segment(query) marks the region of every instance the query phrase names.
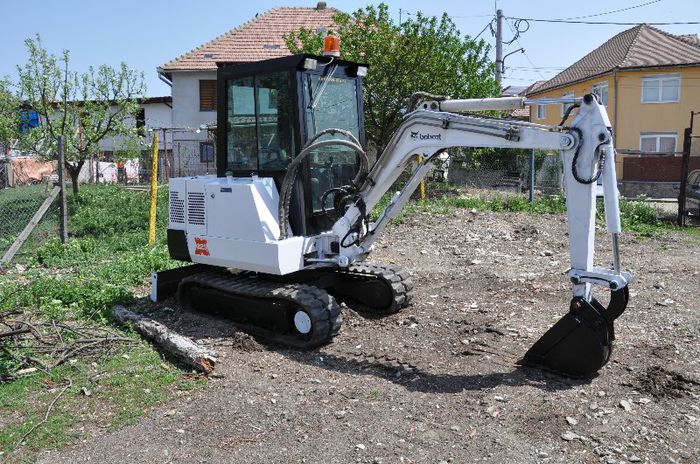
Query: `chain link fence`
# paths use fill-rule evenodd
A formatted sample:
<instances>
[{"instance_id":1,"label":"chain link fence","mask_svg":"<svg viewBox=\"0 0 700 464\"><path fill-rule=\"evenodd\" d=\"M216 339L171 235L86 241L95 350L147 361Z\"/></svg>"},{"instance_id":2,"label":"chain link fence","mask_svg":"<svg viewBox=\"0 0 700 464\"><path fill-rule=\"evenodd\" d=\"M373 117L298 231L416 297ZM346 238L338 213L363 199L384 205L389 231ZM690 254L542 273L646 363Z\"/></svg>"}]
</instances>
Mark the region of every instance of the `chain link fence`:
<instances>
[{"instance_id":1,"label":"chain link fence","mask_svg":"<svg viewBox=\"0 0 700 464\"><path fill-rule=\"evenodd\" d=\"M28 234L23 245L18 252L20 256L27 251L43 243L49 238L58 236L58 214L59 208L58 201L53 201L45 206L45 212L37 222L32 222L48 198L56 196L53 190L57 179L56 162L44 162L32 157L0 157L0 260L13 245L19 236L26 230Z\"/></svg>"},{"instance_id":2,"label":"chain link fence","mask_svg":"<svg viewBox=\"0 0 700 464\"><path fill-rule=\"evenodd\" d=\"M557 195L563 192L563 170L559 152L552 152L524 150L476 149L455 149L451 151L448 159L443 159L433 171L432 180L440 180L440 176L454 186L469 188L486 196L500 193L531 195Z\"/></svg>"}]
</instances>

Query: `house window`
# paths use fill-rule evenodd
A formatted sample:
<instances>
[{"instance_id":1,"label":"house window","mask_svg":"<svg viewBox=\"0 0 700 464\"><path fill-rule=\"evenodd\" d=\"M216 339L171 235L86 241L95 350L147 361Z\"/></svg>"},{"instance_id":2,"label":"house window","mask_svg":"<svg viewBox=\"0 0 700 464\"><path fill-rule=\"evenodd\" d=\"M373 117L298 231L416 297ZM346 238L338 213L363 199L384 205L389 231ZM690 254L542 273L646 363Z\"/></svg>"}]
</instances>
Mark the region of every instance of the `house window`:
<instances>
[{"instance_id":1,"label":"house window","mask_svg":"<svg viewBox=\"0 0 700 464\"><path fill-rule=\"evenodd\" d=\"M659 103L678 102L680 94L680 74L665 74L661 75L644 76L642 79L642 88L641 103Z\"/></svg>"},{"instance_id":2,"label":"house window","mask_svg":"<svg viewBox=\"0 0 700 464\"><path fill-rule=\"evenodd\" d=\"M561 117L564 117L565 114L568 109L573 106L573 103L566 103L561 105ZM562 98L571 98L575 97L574 92L568 92L564 94L563 93Z\"/></svg>"},{"instance_id":3,"label":"house window","mask_svg":"<svg viewBox=\"0 0 700 464\"><path fill-rule=\"evenodd\" d=\"M536 119L546 119L547 116L546 105L537 105L536 109L537 109L536 115Z\"/></svg>"},{"instance_id":4,"label":"house window","mask_svg":"<svg viewBox=\"0 0 700 464\"><path fill-rule=\"evenodd\" d=\"M592 93L598 96L602 105L608 107L609 91L608 82L603 82L592 85Z\"/></svg>"},{"instance_id":5,"label":"house window","mask_svg":"<svg viewBox=\"0 0 700 464\"><path fill-rule=\"evenodd\" d=\"M675 152L677 135L674 133L642 133L640 136L640 151L644 152L648 152L671 153Z\"/></svg>"},{"instance_id":6,"label":"house window","mask_svg":"<svg viewBox=\"0 0 700 464\"><path fill-rule=\"evenodd\" d=\"M215 160L214 144L211 142L200 142L200 163L213 163Z\"/></svg>"},{"instance_id":7,"label":"house window","mask_svg":"<svg viewBox=\"0 0 700 464\"><path fill-rule=\"evenodd\" d=\"M145 123L146 121L145 110L144 108L141 108L136 112L135 123L138 134L145 135Z\"/></svg>"},{"instance_id":8,"label":"house window","mask_svg":"<svg viewBox=\"0 0 700 464\"><path fill-rule=\"evenodd\" d=\"M200 111L216 111L216 102L217 98L216 91L216 80L199 80L199 87Z\"/></svg>"}]
</instances>

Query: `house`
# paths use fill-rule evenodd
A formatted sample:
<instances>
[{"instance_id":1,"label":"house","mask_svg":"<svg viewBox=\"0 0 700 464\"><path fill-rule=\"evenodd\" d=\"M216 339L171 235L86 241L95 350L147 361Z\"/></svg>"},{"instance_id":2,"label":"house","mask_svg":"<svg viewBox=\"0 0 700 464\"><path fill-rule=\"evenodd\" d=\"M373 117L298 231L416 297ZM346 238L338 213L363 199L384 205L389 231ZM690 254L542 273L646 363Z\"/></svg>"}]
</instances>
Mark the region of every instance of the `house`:
<instances>
[{"instance_id":1,"label":"house","mask_svg":"<svg viewBox=\"0 0 700 464\"><path fill-rule=\"evenodd\" d=\"M607 108L619 154L616 163L620 191L623 195L634 196L642 193L656 197L675 197L680 179L684 131L689 125L691 111L700 111L700 43L697 35L674 35L642 23L618 34L549 80L528 90L528 98L557 98L596 93ZM566 110L566 105L539 105L531 107L531 122L550 124L559 124ZM700 167L700 156L691 156L691 170Z\"/></svg>"},{"instance_id":2,"label":"house","mask_svg":"<svg viewBox=\"0 0 700 464\"><path fill-rule=\"evenodd\" d=\"M508 85L502 89L500 97L515 97L524 96L526 90L530 87L526 86L518 86ZM528 121L529 117L529 111L526 107L522 109L518 109L512 110L508 113L508 117L512 119L516 119Z\"/></svg>"},{"instance_id":3,"label":"house","mask_svg":"<svg viewBox=\"0 0 700 464\"><path fill-rule=\"evenodd\" d=\"M173 133L173 164L181 160L181 175L215 172L214 153L215 146L214 142L216 119L216 84L217 62L243 63L281 57L291 55L283 40L283 35L305 28L324 32L333 25L333 17L339 10L327 7L325 2L318 2L317 7L285 7L275 8L258 15L249 21L159 67L158 71L160 78L171 86L172 102L172 125L178 129Z\"/></svg>"},{"instance_id":4,"label":"house","mask_svg":"<svg viewBox=\"0 0 700 464\"><path fill-rule=\"evenodd\" d=\"M151 145L154 131L159 134L160 169L170 168L171 173L177 174L162 156L165 148L170 155L172 151L172 100L170 96L143 98L139 100L140 111L131 123L135 127L143 129L143 135L141 156L125 162L126 176L133 181L148 179L150 152L147 148ZM26 153L16 147L0 147L0 188L40 182L56 174L55 162L43 161L32 153ZM79 175L79 182L117 182L118 178L117 160L119 151L125 149L124 138L118 137L106 137L100 140L98 148L84 164ZM41 124L41 119L36 112L28 111L27 121L36 121L27 124L26 131ZM58 118L60 114L56 113L50 119Z\"/></svg>"},{"instance_id":5,"label":"house","mask_svg":"<svg viewBox=\"0 0 700 464\"><path fill-rule=\"evenodd\" d=\"M172 166L172 143L174 130L172 123L172 98L168 96L143 98L139 100L140 111L133 123L135 127L142 129L144 135L142 155L139 159L133 159L125 162L126 177L135 181L143 181L147 180L151 168L149 164L151 157L150 149L144 148L151 146L154 132L159 134L159 170L169 171L164 174L178 174L175 170L177 166ZM116 160L119 151L124 149L123 140L119 137L108 137L99 142L99 155L95 158L91 158L83 167L79 179L83 181L91 181L111 183L119 179ZM164 153L169 153L169 158L163 157Z\"/></svg>"}]
</instances>

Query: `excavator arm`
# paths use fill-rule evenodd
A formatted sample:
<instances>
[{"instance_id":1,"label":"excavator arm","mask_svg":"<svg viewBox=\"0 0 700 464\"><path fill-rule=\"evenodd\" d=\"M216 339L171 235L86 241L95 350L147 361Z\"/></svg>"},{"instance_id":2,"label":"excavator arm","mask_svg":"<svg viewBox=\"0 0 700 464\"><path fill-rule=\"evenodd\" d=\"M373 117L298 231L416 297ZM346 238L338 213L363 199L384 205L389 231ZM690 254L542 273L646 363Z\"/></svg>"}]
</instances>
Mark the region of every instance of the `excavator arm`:
<instances>
[{"instance_id":1,"label":"excavator arm","mask_svg":"<svg viewBox=\"0 0 700 464\"><path fill-rule=\"evenodd\" d=\"M330 234L316 243L321 260L332 261L343 267L363 258L369 252L391 219L399 213L423 178L431 170L433 161L439 153L450 147L479 147L560 150L563 161L570 247L571 268L568 275L573 285L570 312L545 334L525 356L524 362L576 376L585 376L597 371L608 360L614 336L613 322L625 309L628 297L627 285L632 279L631 274L620 269L618 239L621 229L612 130L604 108L592 94L579 99L562 99L530 102L520 98L469 100L448 100L423 104L422 108L408 114L350 202L345 202L346 213L336 221ZM581 107L570 126L551 126L518 121L493 119L457 114L465 111L508 109L531 103L569 103ZM607 231L611 237L613 264L611 269L594 267L594 249L596 210L596 183L602 177ZM367 223L367 212L372 210L400 176L421 155L424 160L413 173L401 191L395 194L375 223ZM612 291L609 307L605 308L593 297L592 286L601 286Z\"/></svg>"}]
</instances>

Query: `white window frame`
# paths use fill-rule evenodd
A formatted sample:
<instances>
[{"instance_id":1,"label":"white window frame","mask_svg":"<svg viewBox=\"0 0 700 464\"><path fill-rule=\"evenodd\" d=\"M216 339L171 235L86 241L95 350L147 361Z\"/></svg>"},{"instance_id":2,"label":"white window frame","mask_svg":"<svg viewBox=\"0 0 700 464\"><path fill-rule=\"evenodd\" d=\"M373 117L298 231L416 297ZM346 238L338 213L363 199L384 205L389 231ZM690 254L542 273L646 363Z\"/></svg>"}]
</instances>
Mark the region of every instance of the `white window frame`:
<instances>
[{"instance_id":1,"label":"white window frame","mask_svg":"<svg viewBox=\"0 0 700 464\"><path fill-rule=\"evenodd\" d=\"M537 106L536 104L536 119L541 120L546 119L547 117L547 105L538 104Z\"/></svg>"},{"instance_id":2,"label":"white window frame","mask_svg":"<svg viewBox=\"0 0 700 464\"><path fill-rule=\"evenodd\" d=\"M682 85L680 73L675 73L671 74L658 74L642 76L640 88L640 100L642 104L676 103L680 101L681 97L681 89ZM668 81L678 81L678 97L674 100L662 100L663 88L663 84ZM650 81L658 81L659 84L658 95L659 100L644 101L644 83Z\"/></svg>"},{"instance_id":3,"label":"white window frame","mask_svg":"<svg viewBox=\"0 0 700 464\"><path fill-rule=\"evenodd\" d=\"M601 94L595 93L600 89L604 89L607 94L607 99L609 102L609 85L608 81L604 81L597 83L593 84L592 89L592 93L599 95L600 98L603 105L607 108L608 104L608 102L603 102L602 92Z\"/></svg>"},{"instance_id":4,"label":"white window frame","mask_svg":"<svg viewBox=\"0 0 700 464\"><path fill-rule=\"evenodd\" d=\"M677 147L678 139L676 132L641 132L639 139L639 150L642 151L643 139L656 138L655 148L655 152L664 153L660 151L660 137L669 137L673 136L674 140L674 145L673 152L675 152Z\"/></svg>"},{"instance_id":5,"label":"white window frame","mask_svg":"<svg viewBox=\"0 0 700 464\"><path fill-rule=\"evenodd\" d=\"M561 108L560 116L563 118L566 111L570 106L573 106L573 103L570 103L566 104L562 103ZM562 98L574 98L576 94L573 91L562 94Z\"/></svg>"}]
</instances>

